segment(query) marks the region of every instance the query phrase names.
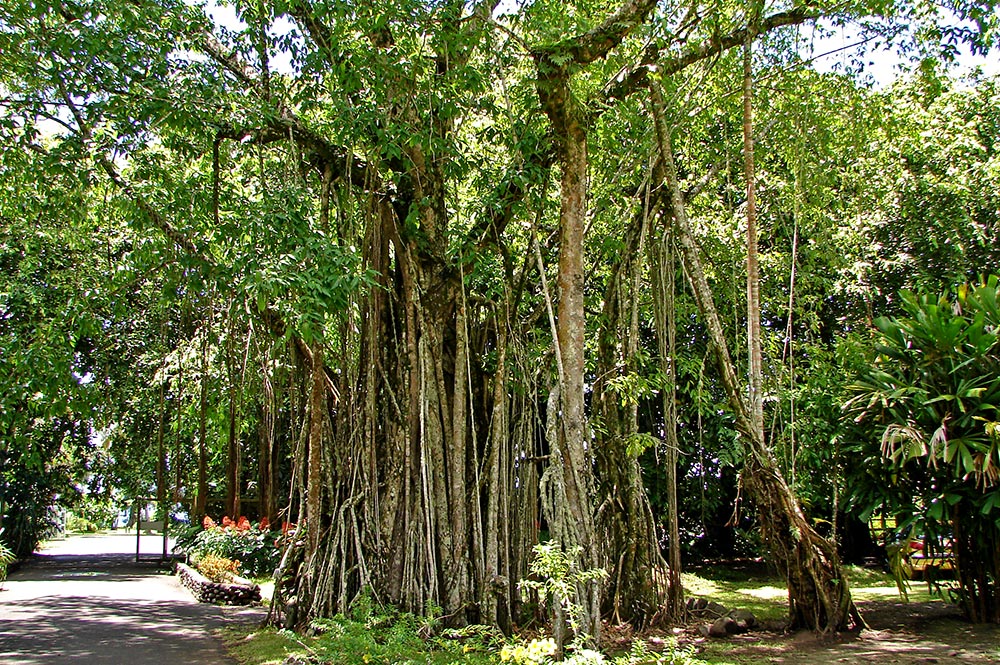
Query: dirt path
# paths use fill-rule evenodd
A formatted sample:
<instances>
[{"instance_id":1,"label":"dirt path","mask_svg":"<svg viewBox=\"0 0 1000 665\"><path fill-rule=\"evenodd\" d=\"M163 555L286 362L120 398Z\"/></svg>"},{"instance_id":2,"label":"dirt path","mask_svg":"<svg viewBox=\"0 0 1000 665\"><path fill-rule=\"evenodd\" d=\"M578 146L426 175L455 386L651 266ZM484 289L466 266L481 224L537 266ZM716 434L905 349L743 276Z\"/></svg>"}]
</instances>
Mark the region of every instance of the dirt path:
<instances>
[{"instance_id":1,"label":"dirt path","mask_svg":"<svg viewBox=\"0 0 1000 665\"><path fill-rule=\"evenodd\" d=\"M867 601L858 604L871 628L860 633L821 638L809 633L786 635L774 633L752 633L732 639L726 650L743 663L786 663L800 665L833 665L839 663L858 663L886 665L911 665L937 663L978 664L1000 662L1000 626L974 626L963 620L957 608L944 602L908 603L893 601Z\"/></svg>"},{"instance_id":2,"label":"dirt path","mask_svg":"<svg viewBox=\"0 0 1000 665\"><path fill-rule=\"evenodd\" d=\"M129 536L81 536L50 544L32 560L13 573L0 589L0 662L11 665L32 665L154 663L161 665L201 665L234 663L212 631L231 622L256 623L264 614L260 608L219 607L197 603L178 581L153 562L135 563L135 535ZM155 538L143 538L143 553L149 556L158 554L163 544Z\"/></svg>"}]
</instances>

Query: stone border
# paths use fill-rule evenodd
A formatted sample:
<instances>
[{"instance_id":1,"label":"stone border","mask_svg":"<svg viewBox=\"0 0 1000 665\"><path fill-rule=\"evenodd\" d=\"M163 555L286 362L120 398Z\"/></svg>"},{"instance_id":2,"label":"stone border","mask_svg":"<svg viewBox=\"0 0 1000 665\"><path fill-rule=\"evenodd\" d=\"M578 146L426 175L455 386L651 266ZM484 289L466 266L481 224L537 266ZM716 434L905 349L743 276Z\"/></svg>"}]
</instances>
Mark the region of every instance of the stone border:
<instances>
[{"instance_id":1,"label":"stone border","mask_svg":"<svg viewBox=\"0 0 1000 665\"><path fill-rule=\"evenodd\" d=\"M183 563L177 562L175 570L182 585L189 589L197 600L204 602L234 605L247 605L261 602L261 594L259 585L238 577L231 583L214 582L203 575L195 569Z\"/></svg>"}]
</instances>

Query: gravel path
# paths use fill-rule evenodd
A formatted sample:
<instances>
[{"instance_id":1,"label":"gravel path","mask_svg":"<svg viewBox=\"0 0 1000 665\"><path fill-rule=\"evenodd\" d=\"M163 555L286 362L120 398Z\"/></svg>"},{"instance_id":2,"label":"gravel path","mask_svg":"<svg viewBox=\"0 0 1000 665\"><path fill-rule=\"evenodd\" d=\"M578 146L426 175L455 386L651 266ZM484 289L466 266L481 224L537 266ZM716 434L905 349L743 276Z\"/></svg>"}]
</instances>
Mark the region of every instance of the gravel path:
<instances>
[{"instance_id":1,"label":"gravel path","mask_svg":"<svg viewBox=\"0 0 1000 665\"><path fill-rule=\"evenodd\" d=\"M252 623L261 621L265 612L260 608L217 607L196 602L177 580L153 560L162 551L162 540L151 536L142 538L143 562L135 563L135 535L76 536L46 544L34 558L9 576L0 589L0 663L7 665L117 664L198 665L234 663L212 631L229 623Z\"/></svg>"}]
</instances>

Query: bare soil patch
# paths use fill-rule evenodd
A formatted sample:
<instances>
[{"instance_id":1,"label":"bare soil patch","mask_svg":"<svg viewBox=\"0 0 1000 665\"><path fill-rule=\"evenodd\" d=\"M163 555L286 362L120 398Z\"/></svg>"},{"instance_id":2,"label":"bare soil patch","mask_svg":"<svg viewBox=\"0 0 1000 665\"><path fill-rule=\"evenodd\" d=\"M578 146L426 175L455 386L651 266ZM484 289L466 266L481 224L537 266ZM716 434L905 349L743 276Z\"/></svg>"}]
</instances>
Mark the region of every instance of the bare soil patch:
<instances>
[{"instance_id":1,"label":"bare soil patch","mask_svg":"<svg viewBox=\"0 0 1000 665\"><path fill-rule=\"evenodd\" d=\"M911 665L926 663L1000 663L1000 626L973 625L964 620L958 608L942 601L924 602L909 602L877 600L858 603L869 628L857 633L823 636L803 632L791 634L774 631L760 631L723 640L698 639L700 652L712 662L759 663L794 663L804 665L830 665L834 663L878 663L882 665Z\"/></svg>"}]
</instances>

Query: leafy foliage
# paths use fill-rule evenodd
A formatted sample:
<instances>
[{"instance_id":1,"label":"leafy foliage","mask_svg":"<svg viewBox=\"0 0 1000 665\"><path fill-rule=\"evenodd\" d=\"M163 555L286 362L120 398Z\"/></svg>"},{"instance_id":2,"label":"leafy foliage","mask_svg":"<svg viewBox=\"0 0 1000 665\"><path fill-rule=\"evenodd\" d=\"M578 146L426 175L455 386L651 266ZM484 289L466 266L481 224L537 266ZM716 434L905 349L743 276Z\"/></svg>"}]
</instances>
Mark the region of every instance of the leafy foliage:
<instances>
[{"instance_id":1,"label":"leafy foliage","mask_svg":"<svg viewBox=\"0 0 1000 665\"><path fill-rule=\"evenodd\" d=\"M209 552L200 556L197 561L197 569L206 577L214 582L228 582L232 580L234 575L238 574L240 571L241 562L213 554Z\"/></svg>"},{"instance_id":2,"label":"leafy foliage","mask_svg":"<svg viewBox=\"0 0 1000 665\"><path fill-rule=\"evenodd\" d=\"M1000 585L994 554L1000 529L1000 313L998 306L1000 283L995 275L980 283L958 287L952 295L900 293L903 318L878 318L878 356L873 366L853 387L857 394L845 407L859 426L881 429L881 436L863 441L869 453L875 445L885 465L864 464L870 475L857 494L866 496L870 510L884 503L894 512L906 516L901 527L915 526L940 550L948 540L974 583L962 576L965 606L971 617L991 621Z\"/></svg>"},{"instance_id":3,"label":"leafy foliage","mask_svg":"<svg viewBox=\"0 0 1000 665\"><path fill-rule=\"evenodd\" d=\"M253 578L265 577L273 574L280 558L280 551L278 544L281 540L280 534L269 529L266 523L251 523L245 516L233 523L227 516L220 525L206 516L203 527L194 526L177 538L176 548L189 554L200 570L202 561L207 557L215 557L236 561L240 574Z\"/></svg>"},{"instance_id":4,"label":"leafy foliage","mask_svg":"<svg viewBox=\"0 0 1000 665\"><path fill-rule=\"evenodd\" d=\"M15 553L0 541L0 582L2 582L6 579L9 565L15 561L16 559Z\"/></svg>"},{"instance_id":5,"label":"leafy foliage","mask_svg":"<svg viewBox=\"0 0 1000 665\"><path fill-rule=\"evenodd\" d=\"M574 653L587 650L585 646L591 637L581 630L584 611L580 604L582 585L601 584L607 579L608 573L603 569L581 569L579 565L582 547L564 549L555 541L536 544L533 548L535 556L530 565L532 578L522 580L518 583L523 595L529 590L539 591L544 602L552 605L554 629L558 639L562 634L562 626L557 624L564 622L574 639L568 648ZM557 652L565 646L557 639ZM529 653L540 654L539 646Z\"/></svg>"},{"instance_id":6,"label":"leafy foliage","mask_svg":"<svg viewBox=\"0 0 1000 665\"><path fill-rule=\"evenodd\" d=\"M370 596L364 594L356 600L349 616L338 615L328 619L316 619L311 625L311 630L319 636L309 647L321 659L356 664L401 662L460 663L494 662L492 655L504 638L494 627L472 625L459 629L442 629L436 617L425 617L403 612L374 602Z\"/></svg>"}]
</instances>

